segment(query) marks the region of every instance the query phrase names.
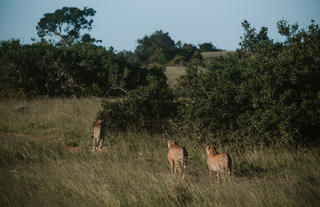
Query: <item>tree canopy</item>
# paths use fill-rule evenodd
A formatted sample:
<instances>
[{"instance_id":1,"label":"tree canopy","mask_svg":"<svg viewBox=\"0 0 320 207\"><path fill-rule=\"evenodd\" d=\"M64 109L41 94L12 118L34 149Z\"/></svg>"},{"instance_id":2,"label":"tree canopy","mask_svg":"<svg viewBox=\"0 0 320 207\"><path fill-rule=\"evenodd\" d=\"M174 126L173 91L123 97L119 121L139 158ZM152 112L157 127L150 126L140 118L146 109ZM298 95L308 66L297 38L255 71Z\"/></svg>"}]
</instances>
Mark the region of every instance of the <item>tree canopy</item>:
<instances>
[{"instance_id":1,"label":"tree canopy","mask_svg":"<svg viewBox=\"0 0 320 207\"><path fill-rule=\"evenodd\" d=\"M94 16L96 12L94 9L85 7L82 10L78 8L74 7L63 7L62 9L58 9L53 13L47 13L41 18L36 27L38 36L41 38L52 36L59 38L64 45L71 45L80 38L80 30L86 30L90 31L92 28L93 19L88 19L88 17Z\"/></svg>"},{"instance_id":2,"label":"tree canopy","mask_svg":"<svg viewBox=\"0 0 320 207\"><path fill-rule=\"evenodd\" d=\"M184 76L179 81L186 94L184 107L180 107L183 119L187 129L193 129L201 138L212 137L217 138L217 142L240 143L248 145L265 144L302 144L319 141L320 127L320 98L320 73L319 69L320 39L320 30L318 25L313 22L307 29L298 30L297 24L291 25L284 21L278 21L279 32L288 38L283 42L275 42L268 37L267 28L263 26L259 32L245 20L243 24L244 32L240 49L226 56L216 57L212 59L210 63L201 68L196 65L188 67Z\"/></svg>"},{"instance_id":3,"label":"tree canopy","mask_svg":"<svg viewBox=\"0 0 320 207\"><path fill-rule=\"evenodd\" d=\"M165 64L166 63L174 57L176 53L176 46L174 40L172 40L168 33L165 33L161 30L154 32L152 35L148 36L147 35L142 38L137 40L138 44L137 49L136 47L135 53L137 54L141 61L146 62L156 62Z\"/></svg>"},{"instance_id":4,"label":"tree canopy","mask_svg":"<svg viewBox=\"0 0 320 207\"><path fill-rule=\"evenodd\" d=\"M209 43L205 42L206 43L199 44L199 48L200 52L204 52L217 51L221 51L221 49L219 49L210 42Z\"/></svg>"},{"instance_id":5,"label":"tree canopy","mask_svg":"<svg viewBox=\"0 0 320 207\"><path fill-rule=\"evenodd\" d=\"M82 30L91 30L93 21L90 17L96 14L94 10L86 7L82 10L71 7L64 7L46 15L38 23L37 30L41 41L30 44L23 44L18 40L0 41L0 98L13 97L37 97L100 96L117 95L128 97L113 103L104 103L98 116L105 119L111 129L122 130L146 128L162 132L176 131L180 133L196 134L199 142L214 138L218 142L224 142L248 145L268 144L298 144L319 141L320 127L320 70L320 27L312 20L310 26L299 29L298 24L290 24L285 20L280 20L277 25L279 34L285 37L284 42L277 42L269 38L267 26L257 30L245 19L242 23L244 33L241 38L240 49L224 56L215 56L203 62L200 52L216 50L212 43L204 43L197 46L179 41L177 43L166 33L160 30L138 40L138 45L135 52L125 51L116 53L112 47L108 49L94 44L96 40L87 33L81 34ZM178 81L182 96L176 98L167 84L164 72L166 64L188 65L184 74ZM60 38L58 43L48 41L44 38L52 36Z\"/></svg>"},{"instance_id":6,"label":"tree canopy","mask_svg":"<svg viewBox=\"0 0 320 207\"><path fill-rule=\"evenodd\" d=\"M241 40L242 40L239 44L241 47L241 49L253 52L258 51L256 50L260 47L264 47L266 45L264 44L269 44L272 40L269 39L268 34L268 28L266 27L261 27L260 31L257 33L255 28L251 26L251 24L246 20L245 19L242 23L242 26L244 30L245 31L243 36L241 36Z\"/></svg>"}]
</instances>

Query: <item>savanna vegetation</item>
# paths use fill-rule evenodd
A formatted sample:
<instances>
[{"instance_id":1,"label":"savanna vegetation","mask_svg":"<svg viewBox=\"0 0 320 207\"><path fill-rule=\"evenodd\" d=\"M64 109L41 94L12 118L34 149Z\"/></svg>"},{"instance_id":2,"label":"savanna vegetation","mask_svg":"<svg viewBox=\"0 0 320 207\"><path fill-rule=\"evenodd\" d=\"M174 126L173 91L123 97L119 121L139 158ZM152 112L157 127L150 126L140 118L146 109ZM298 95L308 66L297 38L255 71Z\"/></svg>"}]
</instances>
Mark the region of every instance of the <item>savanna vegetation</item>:
<instances>
[{"instance_id":1,"label":"savanna vegetation","mask_svg":"<svg viewBox=\"0 0 320 207\"><path fill-rule=\"evenodd\" d=\"M316 206L320 201L320 151L319 140L320 130L320 28L313 20L307 28L300 29L297 24L290 25L285 19L277 23L279 33L284 36L284 42L276 42L268 37L268 28L263 27L258 31L246 21L241 22L244 30L239 49L233 52L222 51L210 43L202 43L197 46L172 40L168 33L159 30L138 40L138 46L134 52L128 51L117 52L111 47L107 49L98 43L102 42L82 31L92 29L94 10L90 8L81 9L65 7L52 13L45 14L36 27L40 40L30 44L23 44L18 40L1 41L0 48L1 91L0 96L0 206L184 206ZM224 183L216 183L214 178L208 176L205 149L206 144L214 144L219 151L226 151L233 158L232 177ZM167 139L174 139L188 150L187 175L183 181L170 173L167 157ZM92 125L98 119L104 120L105 145L108 150L104 153L93 153L89 150L92 144Z\"/></svg>"},{"instance_id":2,"label":"savanna vegetation","mask_svg":"<svg viewBox=\"0 0 320 207\"><path fill-rule=\"evenodd\" d=\"M227 151L233 159L233 175L230 180L224 183L216 183L214 177L209 177L206 164L205 143L200 143L191 136L156 134L151 134L147 132L134 132L120 133L108 135L104 143L109 151L105 153L94 153L90 152L92 141L92 123L97 113L101 108L99 99L91 98L58 99L24 100L4 100L0 101L1 122L0 127L1 132L0 137L0 184L1 188L0 199L1 206L148 206L315 206L319 203L320 183L319 147L306 147L289 148L256 146L252 147L231 147L226 144L217 146L219 151ZM185 146L189 155L185 179L182 183L180 178L171 174L166 156L167 152L167 142L169 138L178 140L179 144Z\"/></svg>"},{"instance_id":3,"label":"savanna vegetation","mask_svg":"<svg viewBox=\"0 0 320 207\"><path fill-rule=\"evenodd\" d=\"M45 14L36 27L40 40L33 39L33 44L22 44L19 39L4 40L0 41L0 72L1 90L0 97L34 98L39 97L66 97L75 96L79 97L88 96L106 97L112 95L120 96L125 90L130 90L147 83L146 78L156 68L163 69L168 62L183 65L191 61L201 61L200 49L194 45L173 41L167 32L157 31L151 35L138 40L138 45L135 52L128 51L116 52L112 47L106 48L100 45L101 41L94 38L87 33L83 34L86 30L91 31L93 19L89 19L95 15L95 10L86 7L82 10L71 7L64 7L53 12ZM218 49L210 43L199 44L201 51L214 51Z\"/></svg>"}]
</instances>

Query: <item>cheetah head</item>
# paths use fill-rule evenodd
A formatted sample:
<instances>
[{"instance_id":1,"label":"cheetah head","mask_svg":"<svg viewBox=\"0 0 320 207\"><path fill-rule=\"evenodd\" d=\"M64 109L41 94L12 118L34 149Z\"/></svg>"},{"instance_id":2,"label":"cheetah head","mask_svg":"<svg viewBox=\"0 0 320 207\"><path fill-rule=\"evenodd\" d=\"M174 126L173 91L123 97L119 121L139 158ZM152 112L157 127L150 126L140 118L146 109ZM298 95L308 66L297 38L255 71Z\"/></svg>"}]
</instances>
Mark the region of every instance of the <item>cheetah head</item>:
<instances>
[{"instance_id":1,"label":"cheetah head","mask_svg":"<svg viewBox=\"0 0 320 207\"><path fill-rule=\"evenodd\" d=\"M215 155L216 152L215 147L212 145L208 145L210 146L206 146L206 151L208 156L209 154L209 153L213 152Z\"/></svg>"},{"instance_id":2,"label":"cheetah head","mask_svg":"<svg viewBox=\"0 0 320 207\"><path fill-rule=\"evenodd\" d=\"M173 140L168 140L168 148L170 148L177 144L177 142Z\"/></svg>"}]
</instances>

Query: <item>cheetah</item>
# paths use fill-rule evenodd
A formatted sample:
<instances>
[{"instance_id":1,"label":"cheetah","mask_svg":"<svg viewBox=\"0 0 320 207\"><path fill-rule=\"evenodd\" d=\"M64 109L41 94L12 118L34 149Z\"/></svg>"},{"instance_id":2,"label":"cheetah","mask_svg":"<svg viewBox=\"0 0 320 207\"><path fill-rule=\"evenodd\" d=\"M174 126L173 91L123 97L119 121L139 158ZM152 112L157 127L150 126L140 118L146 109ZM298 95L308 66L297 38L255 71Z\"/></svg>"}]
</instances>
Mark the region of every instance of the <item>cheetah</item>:
<instances>
[{"instance_id":1,"label":"cheetah","mask_svg":"<svg viewBox=\"0 0 320 207\"><path fill-rule=\"evenodd\" d=\"M216 173L217 182L221 181L220 180L221 175L219 174L226 174L230 175L231 173L232 164L232 160L230 156L226 153L224 152L220 153L216 152L215 147L212 145L206 147L207 156L207 162L209 171L209 175L212 175L213 171Z\"/></svg>"},{"instance_id":2,"label":"cheetah","mask_svg":"<svg viewBox=\"0 0 320 207\"><path fill-rule=\"evenodd\" d=\"M183 179L184 177L184 172L186 168L187 156L187 152L185 148L184 147L178 146L176 141L169 140L168 143L168 159L172 173L177 173L177 169L179 174Z\"/></svg>"},{"instance_id":3,"label":"cheetah","mask_svg":"<svg viewBox=\"0 0 320 207\"><path fill-rule=\"evenodd\" d=\"M94 136L93 143L93 147L92 151L98 151L96 150L100 151L102 148L103 140L104 142L103 137L101 133L102 131L102 126L101 126L103 121L99 119L94 126L93 133L94 131L93 136Z\"/></svg>"}]
</instances>

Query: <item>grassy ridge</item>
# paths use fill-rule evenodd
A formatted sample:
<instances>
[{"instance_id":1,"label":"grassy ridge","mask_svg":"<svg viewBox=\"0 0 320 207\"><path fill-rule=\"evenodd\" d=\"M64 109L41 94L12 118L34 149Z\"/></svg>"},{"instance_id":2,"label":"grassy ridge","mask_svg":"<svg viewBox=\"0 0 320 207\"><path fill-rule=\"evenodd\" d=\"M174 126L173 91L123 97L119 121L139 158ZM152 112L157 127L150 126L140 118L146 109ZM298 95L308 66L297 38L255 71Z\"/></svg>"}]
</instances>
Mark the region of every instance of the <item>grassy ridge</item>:
<instances>
[{"instance_id":1,"label":"grassy ridge","mask_svg":"<svg viewBox=\"0 0 320 207\"><path fill-rule=\"evenodd\" d=\"M310 149L303 148L297 149L271 149L265 148L245 149L228 148L228 146L219 146L218 151L228 151L233 159L233 177L225 183L217 184L214 179L208 176L205 160L205 146L193 141L188 137L173 136L189 151L188 173L184 182L169 173L169 166L166 157L167 150L166 145L167 137L163 135L152 135L145 133L131 133L108 136L105 143L109 151L105 153L90 153L87 148L91 143L91 128L96 112L100 108L98 99L56 99L52 100L37 100L28 102L13 100L0 101L0 206L154 206L316 206L320 201L320 152L318 148ZM74 145L67 144L74 141ZM79 149L74 152L73 147Z\"/></svg>"}]
</instances>

